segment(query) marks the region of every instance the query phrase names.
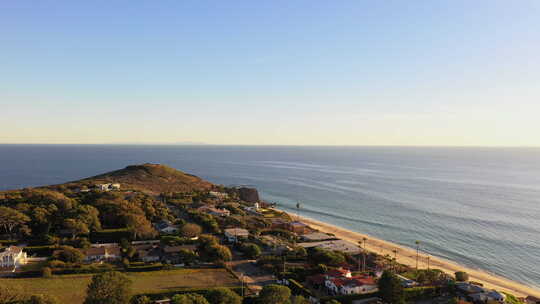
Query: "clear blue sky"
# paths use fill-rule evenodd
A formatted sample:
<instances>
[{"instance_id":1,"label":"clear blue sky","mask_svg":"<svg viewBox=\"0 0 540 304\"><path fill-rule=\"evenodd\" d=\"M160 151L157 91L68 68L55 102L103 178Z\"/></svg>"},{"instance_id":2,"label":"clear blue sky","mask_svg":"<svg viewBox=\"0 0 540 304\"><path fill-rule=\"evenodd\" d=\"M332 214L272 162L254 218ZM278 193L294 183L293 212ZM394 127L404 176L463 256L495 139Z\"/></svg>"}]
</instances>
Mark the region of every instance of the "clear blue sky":
<instances>
[{"instance_id":1,"label":"clear blue sky","mask_svg":"<svg viewBox=\"0 0 540 304\"><path fill-rule=\"evenodd\" d=\"M220 144L398 145L540 146L540 1L202 1L0 1L0 143L155 143L200 142Z\"/></svg>"}]
</instances>

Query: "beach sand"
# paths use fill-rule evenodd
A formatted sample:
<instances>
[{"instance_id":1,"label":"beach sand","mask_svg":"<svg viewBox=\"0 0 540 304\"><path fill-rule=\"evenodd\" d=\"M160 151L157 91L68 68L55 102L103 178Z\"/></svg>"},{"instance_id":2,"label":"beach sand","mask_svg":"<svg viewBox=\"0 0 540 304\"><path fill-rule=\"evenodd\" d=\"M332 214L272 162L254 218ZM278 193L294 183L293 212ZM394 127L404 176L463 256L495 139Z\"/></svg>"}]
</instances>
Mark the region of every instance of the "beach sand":
<instances>
[{"instance_id":1,"label":"beach sand","mask_svg":"<svg viewBox=\"0 0 540 304\"><path fill-rule=\"evenodd\" d=\"M382 255L390 254L391 258L395 256L393 250L397 249L397 262L403 264L413 267L416 265L416 250L408 248L386 241L375 238L371 236L351 231L326 223L305 217L299 216L300 221L304 222L313 228L327 233L331 233L341 239L356 243L366 237L366 250ZM525 297L529 295L540 297L540 290L528 286L521 283L515 282L480 270L469 268L441 258L430 256L429 263L431 269L439 269L453 276L456 271L464 271L468 273L471 281L482 283L484 287L494 289L512 294L518 297ZM419 268L427 268L427 255L421 253L419 257ZM295 214L294 218L298 218Z\"/></svg>"}]
</instances>

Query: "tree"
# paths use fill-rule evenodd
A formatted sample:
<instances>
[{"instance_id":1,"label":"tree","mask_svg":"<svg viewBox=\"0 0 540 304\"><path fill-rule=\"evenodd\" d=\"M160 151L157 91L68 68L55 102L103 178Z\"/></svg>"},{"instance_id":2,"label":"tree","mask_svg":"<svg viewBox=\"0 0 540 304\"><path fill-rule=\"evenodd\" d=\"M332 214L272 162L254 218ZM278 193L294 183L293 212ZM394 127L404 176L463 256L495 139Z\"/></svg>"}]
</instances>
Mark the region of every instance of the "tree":
<instances>
[{"instance_id":1,"label":"tree","mask_svg":"<svg viewBox=\"0 0 540 304\"><path fill-rule=\"evenodd\" d=\"M125 304L129 303L132 283L130 279L125 275L118 272L113 271L94 275L87 289L87 295L84 304Z\"/></svg>"},{"instance_id":2,"label":"tree","mask_svg":"<svg viewBox=\"0 0 540 304\"><path fill-rule=\"evenodd\" d=\"M151 224L145 216L140 214L127 214L125 217L126 227L130 230L133 235L134 239L137 239L137 237L146 238L155 236L157 234Z\"/></svg>"},{"instance_id":3,"label":"tree","mask_svg":"<svg viewBox=\"0 0 540 304\"><path fill-rule=\"evenodd\" d=\"M291 299L291 304L310 304L309 300L308 300L304 297L300 295L296 295L298 296L293 296Z\"/></svg>"},{"instance_id":4,"label":"tree","mask_svg":"<svg viewBox=\"0 0 540 304\"><path fill-rule=\"evenodd\" d=\"M81 263L84 259L85 255L79 250L71 246L61 246L60 249L55 251L53 255L53 258L66 262L71 263Z\"/></svg>"},{"instance_id":5,"label":"tree","mask_svg":"<svg viewBox=\"0 0 540 304\"><path fill-rule=\"evenodd\" d=\"M64 222L64 227L70 231L73 239L78 235L84 234L88 234L90 231L87 224L79 220L70 218L71 219L66 219Z\"/></svg>"},{"instance_id":6,"label":"tree","mask_svg":"<svg viewBox=\"0 0 540 304\"><path fill-rule=\"evenodd\" d=\"M310 257L315 263L319 264L323 264L337 266L342 264L345 263L345 259L344 255L340 252L327 250L326 249L318 248L313 248L310 253Z\"/></svg>"},{"instance_id":7,"label":"tree","mask_svg":"<svg viewBox=\"0 0 540 304\"><path fill-rule=\"evenodd\" d=\"M226 288L222 287L224 288L217 288L211 289L208 293L207 297L209 302L213 304L241 304L242 302L242 298L236 293L230 289Z\"/></svg>"},{"instance_id":8,"label":"tree","mask_svg":"<svg viewBox=\"0 0 540 304\"><path fill-rule=\"evenodd\" d=\"M291 296L291 291L288 287L280 285L274 284L270 284L265 286L264 286L259 295L258 299L258 303L265 304L280 304L287 303Z\"/></svg>"},{"instance_id":9,"label":"tree","mask_svg":"<svg viewBox=\"0 0 540 304\"><path fill-rule=\"evenodd\" d=\"M230 250L228 247L221 245L214 245L209 248L208 256L211 260L215 262L218 261L229 261L232 259L232 255Z\"/></svg>"},{"instance_id":10,"label":"tree","mask_svg":"<svg viewBox=\"0 0 540 304\"><path fill-rule=\"evenodd\" d=\"M244 243L242 246L242 251L246 257L253 259L255 259L261 255L261 249L256 244L252 243Z\"/></svg>"},{"instance_id":11,"label":"tree","mask_svg":"<svg viewBox=\"0 0 540 304\"><path fill-rule=\"evenodd\" d=\"M188 293L186 294L178 294L172 297L172 303L175 304L209 304L209 302L202 295L194 293Z\"/></svg>"},{"instance_id":12,"label":"tree","mask_svg":"<svg viewBox=\"0 0 540 304\"><path fill-rule=\"evenodd\" d=\"M405 303L404 296L404 291L403 286L401 282L397 276L391 272L385 271L379 280L378 285L380 295L384 302L388 303L397 304L401 304Z\"/></svg>"},{"instance_id":13,"label":"tree","mask_svg":"<svg viewBox=\"0 0 540 304\"><path fill-rule=\"evenodd\" d=\"M50 267L44 267L42 270L42 277L45 278L51 278L52 276L52 271Z\"/></svg>"},{"instance_id":14,"label":"tree","mask_svg":"<svg viewBox=\"0 0 540 304\"><path fill-rule=\"evenodd\" d=\"M183 225L181 229L181 232L184 237L188 237L191 238L196 237L200 235L202 231L202 229L199 225L191 223L186 223L188 224Z\"/></svg>"},{"instance_id":15,"label":"tree","mask_svg":"<svg viewBox=\"0 0 540 304\"><path fill-rule=\"evenodd\" d=\"M469 280L469 276L468 273L461 271L457 271L459 272L455 272L455 277L456 281L461 282L465 282Z\"/></svg>"},{"instance_id":16,"label":"tree","mask_svg":"<svg viewBox=\"0 0 540 304\"><path fill-rule=\"evenodd\" d=\"M30 221L30 218L23 213L16 210L12 208L1 206L0 209L0 225L5 231L11 235L15 229L23 227L26 223Z\"/></svg>"},{"instance_id":17,"label":"tree","mask_svg":"<svg viewBox=\"0 0 540 304\"><path fill-rule=\"evenodd\" d=\"M97 231L101 230L101 223L99 219L99 212L95 207L88 205L80 205L77 210L78 214L78 219L79 219L86 224L88 228L92 231Z\"/></svg>"}]
</instances>

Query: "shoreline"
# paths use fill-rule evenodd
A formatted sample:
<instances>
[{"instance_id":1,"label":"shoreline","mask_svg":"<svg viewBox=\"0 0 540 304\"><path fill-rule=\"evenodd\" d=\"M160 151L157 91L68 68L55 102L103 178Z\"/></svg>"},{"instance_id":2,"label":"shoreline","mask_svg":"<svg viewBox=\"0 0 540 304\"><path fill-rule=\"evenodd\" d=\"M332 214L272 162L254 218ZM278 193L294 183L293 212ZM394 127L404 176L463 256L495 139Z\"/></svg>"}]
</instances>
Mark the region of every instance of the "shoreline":
<instances>
[{"instance_id":1,"label":"shoreline","mask_svg":"<svg viewBox=\"0 0 540 304\"><path fill-rule=\"evenodd\" d=\"M355 243L355 244L367 237L366 246L366 250L380 255L384 255L388 254L394 256L393 250L397 249L397 262L414 268L416 264L416 250L371 236L363 233L356 232L331 224L300 215L298 216L278 208L277 209L288 214L293 218L297 218L311 227L320 231L333 234L338 238ZM468 273L471 281L482 283L484 287L512 294L517 297L525 297L530 296L540 297L540 290L534 288L529 286L485 271L464 266L452 261L431 255L429 255L429 262L430 268L435 268L440 270L453 276L456 271L464 271ZM419 268L427 268L427 255L424 253L419 253Z\"/></svg>"}]
</instances>

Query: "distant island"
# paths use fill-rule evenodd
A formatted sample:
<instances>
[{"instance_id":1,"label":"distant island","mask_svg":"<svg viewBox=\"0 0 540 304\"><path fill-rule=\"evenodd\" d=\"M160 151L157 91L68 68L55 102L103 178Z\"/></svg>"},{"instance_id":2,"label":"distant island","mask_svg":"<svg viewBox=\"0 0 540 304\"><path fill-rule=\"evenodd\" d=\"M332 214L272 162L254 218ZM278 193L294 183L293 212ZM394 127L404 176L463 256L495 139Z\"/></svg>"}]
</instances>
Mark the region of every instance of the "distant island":
<instances>
[{"instance_id":1,"label":"distant island","mask_svg":"<svg viewBox=\"0 0 540 304\"><path fill-rule=\"evenodd\" d=\"M537 303L540 293L525 286L432 257L426 257L417 251L279 210L275 204L261 200L257 189L250 187L228 187L211 183L200 178L160 164L141 164L63 184L4 191L0 192L0 303L256 303L412 303L430 301L441 303Z\"/></svg>"}]
</instances>

